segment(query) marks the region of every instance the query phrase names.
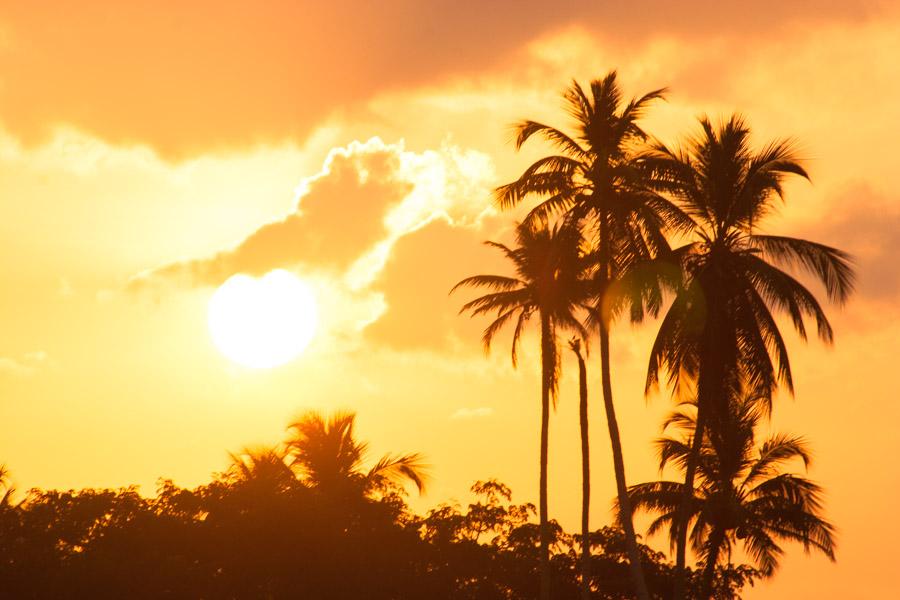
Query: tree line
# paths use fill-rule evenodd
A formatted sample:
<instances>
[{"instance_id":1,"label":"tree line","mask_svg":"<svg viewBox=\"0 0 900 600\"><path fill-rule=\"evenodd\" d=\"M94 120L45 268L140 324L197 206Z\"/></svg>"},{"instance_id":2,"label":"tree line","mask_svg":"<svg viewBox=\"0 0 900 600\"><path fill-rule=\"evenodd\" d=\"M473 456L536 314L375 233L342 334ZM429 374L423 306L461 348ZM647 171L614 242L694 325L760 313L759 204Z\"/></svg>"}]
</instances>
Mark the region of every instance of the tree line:
<instances>
[{"instance_id":1,"label":"tree line","mask_svg":"<svg viewBox=\"0 0 900 600\"><path fill-rule=\"evenodd\" d=\"M589 540L590 475L586 367L581 349L593 341L599 345L601 391L611 447L617 492L618 524L624 534L634 598L654 598L633 524L633 513L639 509L656 515L649 532L667 531L675 557L671 595L674 599L715 597L715 569L731 560L732 547L740 544L761 577L775 573L784 541L796 541L835 560L834 528L823 516L820 488L807 478L786 471L792 458L810 463L805 440L781 434L757 444L757 425L771 414L774 395L779 388L794 393L788 351L776 318L786 317L803 340L812 321L821 340L831 344L834 334L819 300L797 276L820 282L829 301L841 305L853 291L854 275L850 256L838 249L805 239L762 233L761 228L785 197L785 182L791 177L809 179L791 140L775 140L754 149L747 122L738 114L717 123L701 116L697 132L675 148L665 145L640 126L642 117L667 91L661 88L626 102L614 71L583 88L576 80L563 95L573 127L568 131L527 119L514 125L516 150L537 136L556 151L532 163L517 180L496 189L497 205L508 210L529 202L513 246L487 241L507 258L515 275L474 275L452 288L481 288L486 292L463 305L461 312L492 317L482 337L486 351L502 328L512 327L512 363L516 365L520 338L533 319L539 326L541 377L539 491L540 600L566 597L553 583L547 474L550 412L556 404L561 362L561 336L568 334L579 365L582 451L582 540ZM684 475L681 481L658 481L629 486L612 393L610 331L619 316L636 323L659 316L659 328L649 356L644 394L656 390L663 378L678 406L665 425L680 432L657 442L661 469L671 464ZM581 544L580 598L597 597L590 543ZM691 590L687 556L688 541L698 561L700 587Z\"/></svg>"},{"instance_id":2,"label":"tree line","mask_svg":"<svg viewBox=\"0 0 900 600\"><path fill-rule=\"evenodd\" d=\"M135 489L31 490L14 503L6 471L0 474L0 597L20 599L190 599L229 600L301 598L315 600L362 598L375 600L434 599L508 600L537 598L541 538L533 504L513 502L510 488L495 480L477 481L471 488L474 498L467 506L447 502L419 516L408 509L404 486L423 489L429 477L419 455L388 455L370 464L366 459L366 445L355 438L353 413L337 413L328 417L309 412L290 427L289 439L276 447L248 449L232 455L230 467L206 484L187 489L161 479L155 497L144 497ZM589 532L594 598L615 599L632 598L623 531L611 526ZM552 585L560 598L577 596L580 537L566 532L554 521L550 521L548 543ZM653 597L667 598L675 569L660 552L638 545ZM737 598L740 589L760 575L749 566L724 565L716 567L712 582L717 599ZM699 589L701 573L690 572L689 589Z\"/></svg>"}]
</instances>

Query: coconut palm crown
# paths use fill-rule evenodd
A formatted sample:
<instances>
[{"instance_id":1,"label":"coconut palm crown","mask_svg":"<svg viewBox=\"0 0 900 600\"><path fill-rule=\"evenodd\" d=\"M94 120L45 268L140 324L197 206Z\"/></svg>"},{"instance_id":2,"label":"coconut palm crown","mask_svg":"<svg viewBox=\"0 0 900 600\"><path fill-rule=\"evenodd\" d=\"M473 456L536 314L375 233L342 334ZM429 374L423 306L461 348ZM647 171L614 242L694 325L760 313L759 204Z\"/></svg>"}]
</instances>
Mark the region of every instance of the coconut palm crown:
<instances>
[{"instance_id":1,"label":"coconut palm crown","mask_svg":"<svg viewBox=\"0 0 900 600\"><path fill-rule=\"evenodd\" d=\"M781 541L800 542L807 552L815 549L834 561L835 557L835 529L823 516L821 487L808 479L784 470L793 461L801 461L806 468L810 465L811 459L807 443L800 437L777 434L757 445L755 433L765 415L764 405L744 388L736 391L730 402L729 417L704 439L697 464L696 488L692 490L689 517L691 546L703 568L703 589L710 592L715 565L730 562L733 547L741 545L763 577L770 577L775 573L782 553ZM647 530L650 535L667 529L673 547L677 541L675 524L681 503L685 484L672 481L658 481L632 486L629 490L632 508L657 514ZM667 420L666 425L679 431L681 436L663 437L657 441L661 470L671 464L683 472L692 451L692 440L696 430L696 403L687 402Z\"/></svg>"},{"instance_id":2,"label":"coconut palm crown","mask_svg":"<svg viewBox=\"0 0 900 600\"><path fill-rule=\"evenodd\" d=\"M585 275L586 263L583 255L580 231L568 220L552 226L544 222L521 223L516 230L517 245L512 248L496 242L486 242L506 255L515 270L515 276L479 275L463 279L451 291L464 287L487 288L488 293L464 304L460 311L474 315L493 314L493 320L483 332L482 339L486 352L497 333L506 325L514 323L511 354L513 365L518 364L518 348L522 334L532 317L537 317L540 323L541 367L542 372L539 486L540 578L540 596L542 600L549 600L551 592L549 554L550 535L548 511L547 471L549 447L549 417L551 402L555 408L560 368L560 356L557 330L569 329L583 337L587 334L579 318L579 312L592 310L589 304L592 283Z\"/></svg>"}]
</instances>

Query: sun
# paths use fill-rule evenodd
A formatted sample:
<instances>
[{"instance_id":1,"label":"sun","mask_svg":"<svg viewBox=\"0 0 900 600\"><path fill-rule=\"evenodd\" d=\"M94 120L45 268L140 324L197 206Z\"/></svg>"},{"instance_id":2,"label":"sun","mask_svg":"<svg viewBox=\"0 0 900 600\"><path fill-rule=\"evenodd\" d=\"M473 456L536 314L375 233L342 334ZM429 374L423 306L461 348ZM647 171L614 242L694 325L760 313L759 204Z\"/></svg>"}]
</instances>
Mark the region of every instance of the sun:
<instances>
[{"instance_id":1,"label":"sun","mask_svg":"<svg viewBox=\"0 0 900 600\"><path fill-rule=\"evenodd\" d=\"M237 273L223 283L213 294L208 304L208 325L213 342L219 351L230 360L247 367L259 369L273 368L288 363L302 353L314 336L317 323L317 308L315 298L309 286L290 272L278 268L259 278Z\"/></svg>"}]
</instances>

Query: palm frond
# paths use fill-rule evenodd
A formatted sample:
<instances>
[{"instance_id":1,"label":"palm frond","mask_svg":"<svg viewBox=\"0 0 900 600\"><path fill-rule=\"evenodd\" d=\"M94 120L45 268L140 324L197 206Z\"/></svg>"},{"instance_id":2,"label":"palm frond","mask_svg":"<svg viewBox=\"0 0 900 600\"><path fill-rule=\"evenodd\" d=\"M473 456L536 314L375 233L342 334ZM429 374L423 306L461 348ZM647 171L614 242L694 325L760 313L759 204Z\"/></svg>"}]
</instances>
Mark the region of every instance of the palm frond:
<instances>
[{"instance_id":1,"label":"palm frond","mask_svg":"<svg viewBox=\"0 0 900 600\"><path fill-rule=\"evenodd\" d=\"M791 237L755 234L751 237L752 243L773 260L782 264L799 267L822 282L830 299L841 304L845 302L854 289L855 277L851 257L843 251L818 243Z\"/></svg>"},{"instance_id":2,"label":"palm frond","mask_svg":"<svg viewBox=\"0 0 900 600\"><path fill-rule=\"evenodd\" d=\"M366 474L367 480L385 480L401 484L406 481L413 483L420 494L425 493L428 477L428 466L424 461L422 455L417 453L411 453L397 456L385 455L378 460Z\"/></svg>"}]
</instances>

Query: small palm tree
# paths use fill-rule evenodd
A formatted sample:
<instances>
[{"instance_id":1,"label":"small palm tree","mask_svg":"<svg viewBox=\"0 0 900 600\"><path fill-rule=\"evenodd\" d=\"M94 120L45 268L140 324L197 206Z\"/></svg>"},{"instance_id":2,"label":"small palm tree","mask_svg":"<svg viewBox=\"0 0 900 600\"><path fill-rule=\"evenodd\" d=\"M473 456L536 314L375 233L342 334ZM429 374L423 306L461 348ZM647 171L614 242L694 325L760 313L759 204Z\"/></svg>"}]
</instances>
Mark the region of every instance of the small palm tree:
<instances>
[{"instance_id":1,"label":"small palm tree","mask_svg":"<svg viewBox=\"0 0 900 600\"><path fill-rule=\"evenodd\" d=\"M427 468L420 454L385 455L366 471L363 465L368 444L356 440L354 434L355 412L337 412L327 418L316 412L307 412L288 427L291 435L286 443L286 453L290 466L299 471L305 483L309 486L327 493L341 495L354 491L367 495L386 490L392 484L413 483L420 493L424 492L427 480Z\"/></svg>"},{"instance_id":2,"label":"small palm tree","mask_svg":"<svg viewBox=\"0 0 900 600\"><path fill-rule=\"evenodd\" d=\"M506 324L515 323L511 354L513 365L517 365L520 338L531 318L537 316L540 323L541 364L542 380L541 404L539 500L540 562L541 575L540 586L542 600L550 598L549 532L547 481L549 418L551 403L555 406L560 366L557 331L561 329L573 330L583 337L587 334L577 315L579 309L588 309L589 282L583 278L584 264L579 231L567 223L551 227L536 223L517 227L517 245L514 249L495 242L486 242L503 252L515 268L516 276L480 275L464 279L455 285L450 293L461 287L487 288L490 292L465 304L460 311L478 315L494 313L496 317L484 331L482 338L485 350L489 350L493 338Z\"/></svg>"},{"instance_id":3,"label":"small palm tree","mask_svg":"<svg viewBox=\"0 0 900 600\"><path fill-rule=\"evenodd\" d=\"M740 543L763 577L771 577L776 570L782 551L780 540L801 542L807 551L818 550L834 561L834 527L822 517L821 487L806 478L783 471L783 467L792 460L801 459L807 468L810 463L810 453L803 438L776 434L757 447L754 433L765 413L759 398L739 393L729 404L729 414L703 441L697 466L697 484L691 495L689 519L691 545L702 565L701 598L710 597L716 564L729 561L733 546ZM659 481L632 486L629 491L633 509L649 511L658 515L649 527L648 535L667 528L673 546L677 540L677 520L685 484L671 481ZM696 434L696 405L693 401L671 416L666 424L681 430L681 437L665 437L658 440L661 470L671 463L683 471L692 453L692 440Z\"/></svg>"},{"instance_id":4,"label":"small palm tree","mask_svg":"<svg viewBox=\"0 0 900 600\"><path fill-rule=\"evenodd\" d=\"M0 465L0 487L3 491L3 495L0 498L0 508L8 508L12 506L12 497L15 492L15 487L12 485L9 471L5 465Z\"/></svg>"},{"instance_id":5,"label":"small palm tree","mask_svg":"<svg viewBox=\"0 0 900 600\"><path fill-rule=\"evenodd\" d=\"M676 600L683 597L687 534L687 518L695 470L707 429L728 414L728 385L738 374L749 379L767 408L778 384L794 391L787 348L772 313L785 312L801 337L806 338L805 317L814 320L820 338L829 344L833 337L831 326L816 297L788 271L799 269L824 284L829 299L842 304L852 291L854 274L847 254L834 248L799 238L759 234L757 229L765 217L774 211L776 200L784 198L784 182L789 175L809 178L789 141L775 141L754 152L749 143L749 128L740 116L735 116L717 127L705 118L700 119L701 133L682 150L672 150L659 143L641 158L642 167L651 174L656 189L673 197L694 222L693 239L668 255L682 273L676 296L663 320L651 353L646 390L657 386L660 374L667 371L670 382L678 393L695 388L698 408L694 447L686 463L682 515L676 523Z\"/></svg>"},{"instance_id":6,"label":"small palm tree","mask_svg":"<svg viewBox=\"0 0 900 600\"><path fill-rule=\"evenodd\" d=\"M295 475L285 461L285 454L278 448L262 447L260 448L246 448L240 453L236 454L230 453L231 463L228 474L233 480L267 487L275 491L285 491L298 484Z\"/></svg>"},{"instance_id":7,"label":"small palm tree","mask_svg":"<svg viewBox=\"0 0 900 600\"><path fill-rule=\"evenodd\" d=\"M594 248L597 318L590 320L599 330L602 392L612 450L618 501L627 504L627 485L622 447L612 395L609 332L616 308L630 308L632 320L640 321L646 309L655 315L662 303L658 285L632 285L615 302L610 293L615 288L622 292L621 281L634 267L668 249L664 230L685 230L691 221L672 203L648 187L646 174L637 161L648 137L638 123L652 102L663 97L665 90L656 90L625 103L614 70L603 78L592 81L587 91L574 81L564 95L567 110L574 120L574 136L555 128L529 119L515 125L517 149L534 136L541 137L560 152L540 159L525 170L518 180L497 189L498 203L506 209L534 196L541 201L528 215L531 220L545 220L554 214L565 213L569 219L580 221ZM641 600L649 598L640 563L640 554L633 526L625 512L623 524L635 588Z\"/></svg>"}]
</instances>

